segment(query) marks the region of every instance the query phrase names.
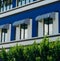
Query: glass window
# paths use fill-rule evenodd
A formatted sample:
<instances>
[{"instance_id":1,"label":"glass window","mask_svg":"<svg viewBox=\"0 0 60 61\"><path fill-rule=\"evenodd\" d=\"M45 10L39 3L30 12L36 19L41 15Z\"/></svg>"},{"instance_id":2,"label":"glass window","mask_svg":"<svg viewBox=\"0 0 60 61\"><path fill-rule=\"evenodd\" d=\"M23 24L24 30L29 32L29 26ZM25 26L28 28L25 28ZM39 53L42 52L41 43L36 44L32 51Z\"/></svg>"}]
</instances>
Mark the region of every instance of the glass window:
<instances>
[{"instance_id":1,"label":"glass window","mask_svg":"<svg viewBox=\"0 0 60 61\"><path fill-rule=\"evenodd\" d=\"M17 6L22 6L33 2L37 0L17 0Z\"/></svg>"},{"instance_id":2,"label":"glass window","mask_svg":"<svg viewBox=\"0 0 60 61\"><path fill-rule=\"evenodd\" d=\"M7 39L7 35L8 37L7 33L7 29L2 29L1 36L1 42L5 42Z\"/></svg>"},{"instance_id":3,"label":"glass window","mask_svg":"<svg viewBox=\"0 0 60 61\"><path fill-rule=\"evenodd\" d=\"M28 35L27 36L28 29L28 25L26 24L21 24L20 27L20 39L26 39Z\"/></svg>"},{"instance_id":4,"label":"glass window","mask_svg":"<svg viewBox=\"0 0 60 61\"><path fill-rule=\"evenodd\" d=\"M44 35L51 35L52 33L52 28L53 22L52 18L47 18L45 19L44 20L44 25L43 29L44 31Z\"/></svg>"},{"instance_id":5,"label":"glass window","mask_svg":"<svg viewBox=\"0 0 60 61\"><path fill-rule=\"evenodd\" d=\"M7 10L12 9L12 0L0 0L0 12L7 11Z\"/></svg>"}]
</instances>

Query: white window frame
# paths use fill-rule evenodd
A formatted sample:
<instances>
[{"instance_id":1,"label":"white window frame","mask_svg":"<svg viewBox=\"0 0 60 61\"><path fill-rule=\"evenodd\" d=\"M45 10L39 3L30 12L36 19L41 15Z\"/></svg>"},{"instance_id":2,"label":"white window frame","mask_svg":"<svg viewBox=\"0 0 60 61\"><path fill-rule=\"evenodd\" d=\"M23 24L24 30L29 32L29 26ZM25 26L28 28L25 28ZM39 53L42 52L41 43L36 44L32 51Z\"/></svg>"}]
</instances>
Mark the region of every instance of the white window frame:
<instances>
[{"instance_id":1,"label":"white window frame","mask_svg":"<svg viewBox=\"0 0 60 61\"><path fill-rule=\"evenodd\" d=\"M6 29L2 29L1 32L1 42L5 42L7 39L8 34L7 36L8 33L8 30Z\"/></svg>"},{"instance_id":2,"label":"white window frame","mask_svg":"<svg viewBox=\"0 0 60 61\"><path fill-rule=\"evenodd\" d=\"M29 24L27 24L28 27L27 32L28 30L27 35L28 35L26 39L28 39L32 38L32 19L30 19L29 22ZM20 32L21 34L20 29L20 25L16 26L16 38L14 39L19 40L23 40L21 39L20 38Z\"/></svg>"},{"instance_id":3,"label":"white window frame","mask_svg":"<svg viewBox=\"0 0 60 61\"><path fill-rule=\"evenodd\" d=\"M59 18L59 14L60 13L56 12L55 13L53 20L52 33L51 35L55 35L59 33L59 22L58 24ZM43 34L44 30L43 30L44 18L39 21L38 22L38 37L43 37L44 35Z\"/></svg>"},{"instance_id":4,"label":"white window frame","mask_svg":"<svg viewBox=\"0 0 60 61\"><path fill-rule=\"evenodd\" d=\"M22 24L20 25L20 39L27 39L28 37L27 37L28 35L26 36L26 34L28 34L28 24ZM25 29L25 25L27 28ZM22 26L24 26L22 27ZM23 27L24 27L24 28ZM27 31L27 32L26 32Z\"/></svg>"},{"instance_id":5,"label":"white window frame","mask_svg":"<svg viewBox=\"0 0 60 61\"><path fill-rule=\"evenodd\" d=\"M2 37L4 36L2 36L2 29L0 29L0 43L9 42L11 41L10 39L11 39L11 24L9 24L9 29L7 29L7 36L5 41L3 40L3 41L1 40L1 35ZM2 41L2 42L1 41Z\"/></svg>"}]
</instances>

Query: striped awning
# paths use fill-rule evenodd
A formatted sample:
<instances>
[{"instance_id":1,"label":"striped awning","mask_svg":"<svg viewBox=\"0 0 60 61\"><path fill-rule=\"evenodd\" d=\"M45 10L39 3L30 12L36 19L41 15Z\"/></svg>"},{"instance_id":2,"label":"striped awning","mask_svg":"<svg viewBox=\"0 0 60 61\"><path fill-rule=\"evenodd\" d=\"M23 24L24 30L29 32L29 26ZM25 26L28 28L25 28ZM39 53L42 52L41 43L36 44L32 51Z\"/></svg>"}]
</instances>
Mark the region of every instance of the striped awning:
<instances>
[{"instance_id":1,"label":"striped awning","mask_svg":"<svg viewBox=\"0 0 60 61\"><path fill-rule=\"evenodd\" d=\"M53 13L49 13L37 16L36 19L36 21L43 21L41 20L49 17L50 18L54 18L55 16L55 12L51 12Z\"/></svg>"},{"instance_id":2,"label":"striped awning","mask_svg":"<svg viewBox=\"0 0 60 61\"><path fill-rule=\"evenodd\" d=\"M0 29L9 29L9 24L3 24L5 25L0 25Z\"/></svg>"},{"instance_id":3,"label":"striped awning","mask_svg":"<svg viewBox=\"0 0 60 61\"><path fill-rule=\"evenodd\" d=\"M29 20L31 19L23 19L25 20L20 20L13 23L13 26L17 26L21 24L29 24Z\"/></svg>"}]
</instances>

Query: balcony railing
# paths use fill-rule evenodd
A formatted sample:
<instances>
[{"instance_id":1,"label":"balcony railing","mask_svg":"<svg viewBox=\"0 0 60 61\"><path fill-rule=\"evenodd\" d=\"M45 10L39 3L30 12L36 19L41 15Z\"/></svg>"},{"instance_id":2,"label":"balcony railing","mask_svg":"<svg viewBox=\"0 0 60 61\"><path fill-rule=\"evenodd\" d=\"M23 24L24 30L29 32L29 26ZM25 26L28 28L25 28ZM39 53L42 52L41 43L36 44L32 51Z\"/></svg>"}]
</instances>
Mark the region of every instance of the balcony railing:
<instances>
[{"instance_id":1,"label":"balcony railing","mask_svg":"<svg viewBox=\"0 0 60 61\"><path fill-rule=\"evenodd\" d=\"M16 7L14 9L13 7L10 9L6 11L2 11L2 13L0 10L0 18L1 18L11 15L22 12L35 8L43 6L49 4L56 2L59 2L60 0L38 0L34 1L28 4L27 3L24 5L18 6L16 2ZM0 3L0 5L1 5L1 4ZM12 6L13 6L13 5L12 4ZM1 8L0 7L0 9L1 9Z\"/></svg>"},{"instance_id":2,"label":"balcony railing","mask_svg":"<svg viewBox=\"0 0 60 61\"><path fill-rule=\"evenodd\" d=\"M39 1L44 1L42 0L17 0L17 4L16 5L20 7L23 6L33 3Z\"/></svg>"},{"instance_id":3,"label":"balcony railing","mask_svg":"<svg viewBox=\"0 0 60 61\"><path fill-rule=\"evenodd\" d=\"M12 9L12 0L0 0L0 12L8 11L8 10Z\"/></svg>"},{"instance_id":4,"label":"balcony railing","mask_svg":"<svg viewBox=\"0 0 60 61\"><path fill-rule=\"evenodd\" d=\"M5 0L7 1L4 0L2 1L0 1L0 12L5 12L11 10L12 10L13 6L13 1L11 0ZM21 7L35 2L42 1L44 0L16 0L16 7Z\"/></svg>"},{"instance_id":5,"label":"balcony railing","mask_svg":"<svg viewBox=\"0 0 60 61\"><path fill-rule=\"evenodd\" d=\"M20 40L16 41L18 40L9 42L1 43L0 46L0 51L3 46L5 48L8 49L11 47L17 45L15 44L22 45L30 45L34 43L35 40L37 43L40 43L44 37L34 37L34 38L22 40ZM58 37L60 40L60 34L56 34L58 35L54 35L48 36L50 42L55 41Z\"/></svg>"}]
</instances>

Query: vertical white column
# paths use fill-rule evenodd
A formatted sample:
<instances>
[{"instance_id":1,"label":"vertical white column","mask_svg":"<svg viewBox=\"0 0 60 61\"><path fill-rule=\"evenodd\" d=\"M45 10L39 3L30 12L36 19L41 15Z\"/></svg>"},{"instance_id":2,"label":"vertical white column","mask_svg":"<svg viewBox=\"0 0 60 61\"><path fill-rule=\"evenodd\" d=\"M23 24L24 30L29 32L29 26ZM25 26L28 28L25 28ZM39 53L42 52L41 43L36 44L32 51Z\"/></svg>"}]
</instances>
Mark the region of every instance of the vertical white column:
<instances>
[{"instance_id":1,"label":"vertical white column","mask_svg":"<svg viewBox=\"0 0 60 61\"><path fill-rule=\"evenodd\" d=\"M9 5L7 5L7 10L9 10Z\"/></svg>"},{"instance_id":2,"label":"vertical white column","mask_svg":"<svg viewBox=\"0 0 60 61\"><path fill-rule=\"evenodd\" d=\"M5 4L4 5L4 11L6 11Z\"/></svg>"},{"instance_id":3,"label":"vertical white column","mask_svg":"<svg viewBox=\"0 0 60 61\"><path fill-rule=\"evenodd\" d=\"M38 21L38 37L42 37L43 35L43 18L41 22Z\"/></svg>"},{"instance_id":4,"label":"vertical white column","mask_svg":"<svg viewBox=\"0 0 60 61\"><path fill-rule=\"evenodd\" d=\"M46 24L44 24L44 35L48 35L48 34L49 29L48 31L48 25Z\"/></svg>"},{"instance_id":5,"label":"vertical white column","mask_svg":"<svg viewBox=\"0 0 60 61\"><path fill-rule=\"evenodd\" d=\"M8 33L5 33L5 42L9 41L7 40L8 38ZM7 29L7 31L8 31L8 30Z\"/></svg>"},{"instance_id":6,"label":"vertical white column","mask_svg":"<svg viewBox=\"0 0 60 61\"><path fill-rule=\"evenodd\" d=\"M25 29L25 39L28 39L28 26L27 24L27 29Z\"/></svg>"},{"instance_id":7,"label":"vertical white column","mask_svg":"<svg viewBox=\"0 0 60 61\"><path fill-rule=\"evenodd\" d=\"M24 39L24 29L21 28L21 39Z\"/></svg>"},{"instance_id":8,"label":"vertical white column","mask_svg":"<svg viewBox=\"0 0 60 61\"><path fill-rule=\"evenodd\" d=\"M32 38L32 19L28 20L30 21L28 25L28 35L27 33L28 37L27 35L28 40L30 38Z\"/></svg>"},{"instance_id":9,"label":"vertical white column","mask_svg":"<svg viewBox=\"0 0 60 61\"><path fill-rule=\"evenodd\" d=\"M0 43L2 43L1 40L1 28L0 31Z\"/></svg>"},{"instance_id":10,"label":"vertical white column","mask_svg":"<svg viewBox=\"0 0 60 61\"><path fill-rule=\"evenodd\" d=\"M7 29L7 38L6 42L10 42L11 40L11 24L9 24L9 29Z\"/></svg>"},{"instance_id":11,"label":"vertical white column","mask_svg":"<svg viewBox=\"0 0 60 61\"><path fill-rule=\"evenodd\" d=\"M29 0L26 0L26 4L29 4Z\"/></svg>"},{"instance_id":12,"label":"vertical white column","mask_svg":"<svg viewBox=\"0 0 60 61\"><path fill-rule=\"evenodd\" d=\"M2 32L2 43L4 43L4 32Z\"/></svg>"},{"instance_id":13,"label":"vertical white column","mask_svg":"<svg viewBox=\"0 0 60 61\"><path fill-rule=\"evenodd\" d=\"M56 11L55 16L53 20L53 26L52 33L54 34L58 34L59 28L58 24L59 26L59 13L57 12Z\"/></svg>"},{"instance_id":14,"label":"vertical white column","mask_svg":"<svg viewBox=\"0 0 60 61\"><path fill-rule=\"evenodd\" d=\"M53 30L52 32L53 26L52 22L50 25L49 23L49 35L53 35L52 34Z\"/></svg>"},{"instance_id":15,"label":"vertical white column","mask_svg":"<svg viewBox=\"0 0 60 61\"><path fill-rule=\"evenodd\" d=\"M16 29L16 40L17 42L20 38L20 26L17 26Z\"/></svg>"}]
</instances>

